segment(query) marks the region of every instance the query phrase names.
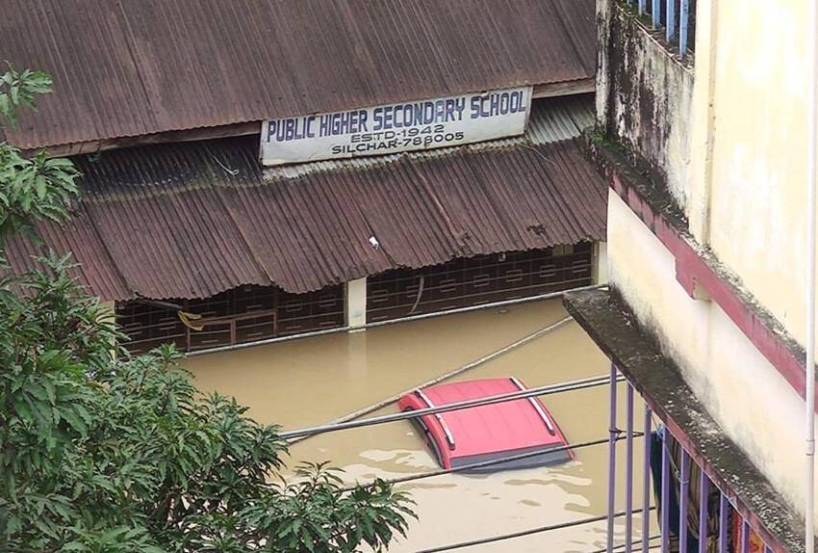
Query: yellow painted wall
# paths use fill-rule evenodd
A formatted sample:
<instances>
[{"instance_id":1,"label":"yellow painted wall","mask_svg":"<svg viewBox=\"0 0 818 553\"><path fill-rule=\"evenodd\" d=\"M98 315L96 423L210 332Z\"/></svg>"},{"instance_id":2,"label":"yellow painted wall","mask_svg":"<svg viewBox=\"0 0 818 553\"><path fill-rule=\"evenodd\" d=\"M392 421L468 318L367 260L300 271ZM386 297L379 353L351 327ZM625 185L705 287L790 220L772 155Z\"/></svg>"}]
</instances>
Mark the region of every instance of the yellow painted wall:
<instances>
[{"instance_id":1,"label":"yellow painted wall","mask_svg":"<svg viewBox=\"0 0 818 553\"><path fill-rule=\"evenodd\" d=\"M697 32L688 160L670 157L666 161L687 166L665 168L667 174L686 174L685 207L694 237L740 278L741 284L803 344L805 336L806 160L808 133L807 77L808 3L802 0L699 0L697 8ZM667 354L680 364L687 381L730 437L735 441L799 512L803 512L804 488L803 401L715 303L690 299L676 280L673 257L616 194L610 194L608 238L610 281L620 290L642 322L659 335Z\"/></svg>"},{"instance_id":2,"label":"yellow painted wall","mask_svg":"<svg viewBox=\"0 0 818 553\"><path fill-rule=\"evenodd\" d=\"M716 4L700 1L697 24L702 33L697 39L696 80L697 89L694 95L695 129L692 137L694 166L691 177L691 228L702 243L708 243L719 259L738 275L752 294L783 323L786 329L803 344L805 334L804 291L806 224L806 212L807 74L808 3L801 0L782 0L772 3L767 0L715 0ZM706 183L708 87L713 94L712 182ZM708 51L710 16L715 5L715 50ZM709 211L709 232L699 230L698 217ZM711 60L715 71L709 72Z\"/></svg>"},{"instance_id":3,"label":"yellow painted wall","mask_svg":"<svg viewBox=\"0 0 818 553\"><path fill-rule=\"evenodd\" d=\"M612 192L609 196L608 221L608 245L610 278L642 322L659 336L664 352L680 365L685 379L722 428L744 451L797 511L803 512L804 484L803 402L788 383L755 348L716 303L691 299L675 279L675 260L665 247L620 198Z\"/></svg>"}]
</instances>

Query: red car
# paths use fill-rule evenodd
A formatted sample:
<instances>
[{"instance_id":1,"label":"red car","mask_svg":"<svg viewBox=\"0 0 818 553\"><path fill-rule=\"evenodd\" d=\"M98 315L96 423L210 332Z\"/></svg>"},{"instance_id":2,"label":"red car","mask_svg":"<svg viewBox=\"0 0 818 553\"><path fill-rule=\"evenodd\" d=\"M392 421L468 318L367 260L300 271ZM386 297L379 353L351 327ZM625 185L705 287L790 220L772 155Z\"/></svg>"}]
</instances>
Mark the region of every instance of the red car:
<instances>
[{"instance_id":1,"label":"red car","mask_svg":"<svg viewBox=\"0 0 818 553\"><path fill-rule=\"evenodd\" d=\"M539 451L542 454L466 470L470 472L485 473L511 469L547 466L563 463L573 459L573 454L567 447L567 441L552 415L538 399L533 397L506 402L423 416L412 420L423 432L440 465L447 469ZM406 411L422 409L516 392L527 389L518 379L512 377L461 382L434 386L405 395L399 402L400 411Z\"/></svg>"}]
</instances>

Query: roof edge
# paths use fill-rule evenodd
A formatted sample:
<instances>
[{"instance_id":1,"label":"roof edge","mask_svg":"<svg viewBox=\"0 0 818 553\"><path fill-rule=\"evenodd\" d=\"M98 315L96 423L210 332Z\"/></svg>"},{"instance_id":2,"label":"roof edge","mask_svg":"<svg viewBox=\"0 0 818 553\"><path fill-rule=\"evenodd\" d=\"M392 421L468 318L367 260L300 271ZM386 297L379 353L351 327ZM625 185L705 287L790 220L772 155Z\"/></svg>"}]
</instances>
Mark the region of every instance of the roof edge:
<instances>
[{"instance_id":1,"label":"roof edge","mask_svg":"<svg viewBox=\"0 0 818 553\"><path fill-rule=\"evenodd\" d=\"M29 155L44 149L50 157L59 157L98 153L102 151L139 146L179 142L189 142L260 134L262 120L251 120L219 125L171 129L161 132L143 135L120 136L82 142L42 145L23 148L24 154ZM533 84L532 99L541 99L590 94L595 92L595 78L590 78ZM3 132L0 128L0 140L3 140Z\"/></svg>"}]
</instances>

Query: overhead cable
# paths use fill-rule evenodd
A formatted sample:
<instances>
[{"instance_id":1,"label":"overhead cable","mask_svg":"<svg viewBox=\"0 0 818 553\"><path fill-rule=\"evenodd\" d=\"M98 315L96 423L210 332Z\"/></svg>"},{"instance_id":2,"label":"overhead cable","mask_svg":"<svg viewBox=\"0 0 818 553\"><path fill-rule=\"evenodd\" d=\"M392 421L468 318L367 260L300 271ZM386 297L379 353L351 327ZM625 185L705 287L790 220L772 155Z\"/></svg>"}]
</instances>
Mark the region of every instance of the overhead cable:
<instances>
[{"instance_id":1,"label":"overhead cable","mask_svg":"<svg viewBox=\"0 0 818 553\"><path fill-rule=\"evenodd\" d=\"M289 439L350 429L370 426L411 419L429 415L500 403L569 391L573 391L605 385L610 383L610 377L606 375L557 384L532 388L522 391L459 402L439 406L344 422L305 428L281 433L280 438ZM625 380L624 376L619 375L616 380L620 382Z\"/></svg>"},{"instance_id":2,"label":"overhead cable","mask_svg":"<svg viewBox=\"0 0 818 553\"><path fill-rule=\"evenodd\" d=\"M594 517L550 525L533 528L521 531L451 544L416 551L415 553L436 553L503 541L545 532L580 526L608 520L608 514ZM613 518L619 518L627 514L623 511L614 514ZM643 509L636 509L630 512L636 514L641 513ZM650 510L656 509L651 507Z\"/></svg>"},{"instance_id":3,"label":"overhead cable","mask_svg":"<svg viewBox=\"0 0 818 553\"><path fill-rule=\"evenodd\" d=\"M424 389L463 374L488 363L555 330L572 321L572 317L566 317L539 329L525 336L490 353L457 368L419 384L411 388L385 398L375 403L354 411L332 421L327 424L336 424L358 419L388 406L399 401L401 397L418 389ZM308 435L290 439L290 443L296 443L312 437Z\"/></svg>"},{"instance_id":4,"label":"overhead cable","mask_svg":"<svg viewBox=\"0 0 818 553\"><path fill-rule=\"evenodd\" d=\"M562 446L549 449L528 452L495 459L466 464L446 469L442 469L399 477L392 479L380 479L392 485L404 483L450 474L472 471L478 469L535 457L548 453L555 453L565 451L581 449L598 445L605 445L609 444L609 437L601 439ZM356 484L345 489L349 491L361 486L365 487L371 484ZM644 436L643 432L635 432L632 436L636 438ZM619 441L627 439L627 437L619 435L614 441Z\"/></svg>"}]
</instances>

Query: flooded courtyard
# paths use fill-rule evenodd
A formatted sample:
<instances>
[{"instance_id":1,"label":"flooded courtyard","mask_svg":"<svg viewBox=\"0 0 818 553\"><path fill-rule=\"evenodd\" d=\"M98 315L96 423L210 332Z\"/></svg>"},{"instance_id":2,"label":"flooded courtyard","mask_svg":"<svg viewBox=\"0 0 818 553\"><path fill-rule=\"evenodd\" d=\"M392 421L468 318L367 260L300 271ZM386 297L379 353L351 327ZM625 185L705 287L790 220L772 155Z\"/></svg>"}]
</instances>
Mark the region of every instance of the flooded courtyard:
<instances>
[{"instance_id":1,"label":"flooded courtyard","mask_svg":"<svg viewBox=\"0 0 818 553\"><path fill-rule=\"evenodd\" d=\"M185 363L201 389L231 395L250 408L249 415L262 423L276 423L288 430L323 424L371 406L462 367L477 365L447 381L516 376L530 388L609 374L609 361L575 322L569 320L503 354L497 352L568 317L558 299L390 325L357 333L328 335L188 358ZM417 521L412 522L407 538L398 541L389 551L410 552L606 514L608 455L607 444L575 449L575 460L562 466L501 472L488 475L449 474L398 485L416 500ZM292 445L290 463L327 460L345 470L345 478L351 483L423 473L439 468L421 437L407 421L320 435ZM603 386L542 397L571 444L608 438L609 388ZM471 547L467 551L557 551L589 553L605 545L605 521L520 537L514 540ZM641 498L641 463L636 461L634 497ZM394 403L366 414L372 416L395 412L398 408ZM641 440L636 440L636 460L641 459ZM620 405L624 405L624 386L620 385ZM643 417L637 408L637 427ZM623 415L618 427L625 428Z\"/></svg>"}]
</instances>

